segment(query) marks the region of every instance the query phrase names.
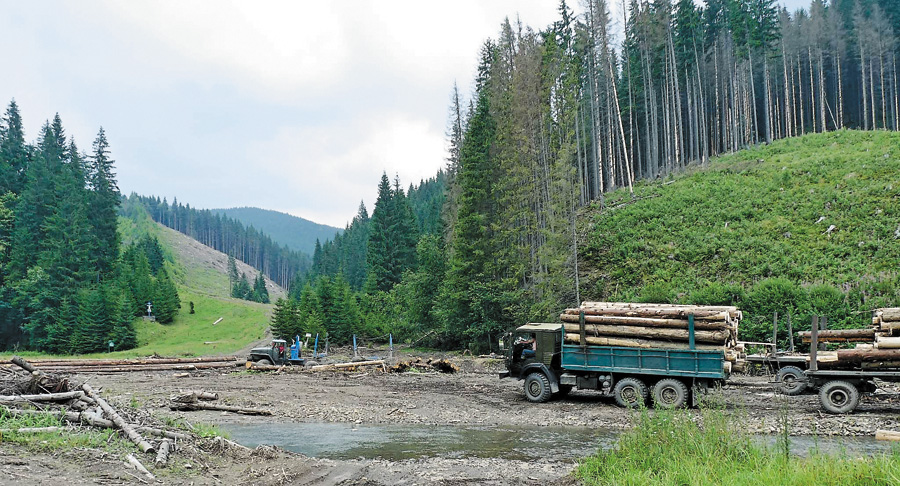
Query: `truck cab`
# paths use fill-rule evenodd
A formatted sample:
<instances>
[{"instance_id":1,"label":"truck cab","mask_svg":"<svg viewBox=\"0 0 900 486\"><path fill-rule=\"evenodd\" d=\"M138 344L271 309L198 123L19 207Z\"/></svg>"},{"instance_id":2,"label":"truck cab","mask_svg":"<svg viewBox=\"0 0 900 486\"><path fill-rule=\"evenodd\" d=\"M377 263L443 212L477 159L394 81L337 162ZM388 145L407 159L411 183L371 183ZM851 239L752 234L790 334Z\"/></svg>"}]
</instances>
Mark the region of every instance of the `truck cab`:
<instances>
[{"instance_id":1,"label":"truck cab","mask_svg":"<svg viewBox=\"0 0 900 486\"><path fill-rule=\"evenodd\" d=\"M535 388L540 385L553 394L564 394L571 390L571 386L559 385L557 375L560 365L560 353L562 341L562 324L542 323L522 325L506 337L510 340L506 351L506 361L507 371L500 374L500 378L511 377L528 381L538 381L542 383L532 384L531 388ZM547 379L545 384L537 375L542 375ZM530 374L536 374L532 380L527 380ZM530 383L526 383L526 392ZM542 391L534 391L540 395Z\"/></svg>"},{"instance_id":2,"label":"truck cab","mask_svg":"<svg viewBox=\"0 0 900 486\"><path fill-rule=\"evenodd\" d=\"M285 339L273 339L267 347L252 348L247 360L261 364L270 365L304 365L306 359L300 358L300 352L301 344L299 337L289 348Z\"/></svg>"}]
</instances>

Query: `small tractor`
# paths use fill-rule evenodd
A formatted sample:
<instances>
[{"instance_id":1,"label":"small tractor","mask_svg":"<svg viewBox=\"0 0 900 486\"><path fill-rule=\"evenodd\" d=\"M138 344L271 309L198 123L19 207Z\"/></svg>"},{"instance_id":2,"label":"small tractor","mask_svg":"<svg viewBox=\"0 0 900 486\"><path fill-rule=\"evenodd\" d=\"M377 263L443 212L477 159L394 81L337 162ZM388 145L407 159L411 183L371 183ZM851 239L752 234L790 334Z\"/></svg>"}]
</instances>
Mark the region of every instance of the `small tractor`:
<instances>
[{"instance_id":1,"label":"small tractor","mask_svg":"<svg viewBox=\"0 0 900 486\"><path fill-rule=\"evenodd\" d=\"M252 348L247 359L250 362L254 362L265 365L294 365L303 366L305 363L305 359L300 357L302 344L298 336L293 344L288 349L286 346L287 342L282 339L273 339L268 347Z\"/></svg>"}]
</instances>

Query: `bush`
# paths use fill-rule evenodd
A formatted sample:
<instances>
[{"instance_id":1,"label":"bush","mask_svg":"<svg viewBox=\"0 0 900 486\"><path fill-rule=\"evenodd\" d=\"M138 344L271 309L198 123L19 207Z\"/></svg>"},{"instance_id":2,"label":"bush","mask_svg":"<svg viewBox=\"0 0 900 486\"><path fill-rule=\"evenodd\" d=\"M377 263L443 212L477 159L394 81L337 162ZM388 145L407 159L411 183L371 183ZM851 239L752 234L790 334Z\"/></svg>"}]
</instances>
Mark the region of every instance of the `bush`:
<instances>
[{"instance_id":1,"label":"bush","mask_svg":"<svg viewBox=\"0 0 900 486\"><path fill-rule=\"evenodd\" d=\"M746 292L740 285L732 284L727 284L707 281L704 286L693 291L687 299L687 304L700 305L731 306L736 306L741 307L746 298Z\"/></svg>"}]
</instances>

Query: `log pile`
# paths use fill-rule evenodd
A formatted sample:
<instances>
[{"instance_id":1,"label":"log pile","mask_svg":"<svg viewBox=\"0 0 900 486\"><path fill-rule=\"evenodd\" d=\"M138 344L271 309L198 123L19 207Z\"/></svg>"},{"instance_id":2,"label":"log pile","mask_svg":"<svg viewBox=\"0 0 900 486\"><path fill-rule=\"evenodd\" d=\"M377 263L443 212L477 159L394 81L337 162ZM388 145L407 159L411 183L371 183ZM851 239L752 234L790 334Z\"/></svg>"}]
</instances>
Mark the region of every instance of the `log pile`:
<instances>
[{"instance_id":1,"label":"log pile","mask_svg":"<svg viewBox=\"0 0 900 486\"><path fill-rule=\"evenodd\" d=\"M819 369L860 369L875 370L896 369L900 368L900 308L884 308L875 310L873 314L872 327L859 329L846 329L822 330L817 332L817 341L827 343L858 343L854 349L840 349L836 351L818 353L816 359ZM811 343L811 332L806 331L797 333L804 343Z\"/></svg>"},{"instance_id":2,"label":"log pile","mask_svg":"<svg viewBox=\"0 0 900 486\"><path fill-rule=\"evenodd\" d=\"M211 369L230 368L243 366L243 361L238 361L236 356L222 356L218 357L172 358L153 357L134 359L94 359L90 360L78 359L48 359L31 361L31 365L38 366L42 371L60 373L64 372L77 373L120 373L142 371L191 371ZM8 368L14 364L10 363L2 366Z\"/></svg>"},{"instance_id":3,"label":"log pile","mask_svg":"<svg viewBox=\"0 0 900 486\"><path fill-rule=\"evenodd\" d=\"M9 362L13 369L6 368L0 380L5 395L0 396L0 413L10 417L27 416L49 416L68 426L40 427L6 427L2 432L6 434L69 433L88 427L118 430L142 452L151 455L146 460L157 468L164 467L173 453L179 449L182 442L196 439L188 434L146 426L147 417L136 418L137 411L126 408L118 410L101 396L100 391L85 383L78 386L71 386L68 380L41 369L19 357L14 357ZM129 453L126 465L139 471L149 479L154 478L139 458ZM194 390L184 396L197 400L210 398L216 395Z\"/></svg>"},{"instance_id":4,"label":"log pile","mask_svg":"<svg viewBox=\"0 0 900 486\"><path fill-rule=\"evenodd\" d=\"M584 313L586 340L589 344L651 348L687 349L689 340L689 314L694 316L695 341L697 349L719 349L736 351L738 326L743 314L734 306L702 306L609 302L583 302L579 308L566 309L560 316L566 331L566 343L580 343L580 315Z\"/></svg>"}]
</instances>

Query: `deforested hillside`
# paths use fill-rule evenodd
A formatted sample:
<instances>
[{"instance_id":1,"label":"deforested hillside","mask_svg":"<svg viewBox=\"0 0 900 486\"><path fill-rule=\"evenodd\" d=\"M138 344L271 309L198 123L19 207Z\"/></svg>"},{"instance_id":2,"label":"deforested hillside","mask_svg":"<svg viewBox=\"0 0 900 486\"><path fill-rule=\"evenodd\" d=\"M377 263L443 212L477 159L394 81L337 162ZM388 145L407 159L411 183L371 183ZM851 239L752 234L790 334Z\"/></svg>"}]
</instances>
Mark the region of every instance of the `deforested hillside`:
<instances>
[{"instance_id":1,"label":"deforested hillside","mask_svg":"<svg viewBox=\"0 0 900 486\"><path fill-rule=\"evenodd\" d=\"M581 291L582 298L706 304L737 303L751 318L751 325L745 330L743 338L754 337L754 322L771 321L772 312L792 315L796 326L808 325L809 314L826 315L834 325L851 326L864 324L872 308L900 304L900 137L897 133L841 131L795 138L713 159L707 167L698 167L674 178L637 184L634 199L624 190L611 194L604 208L595 206L587 210L583 222L584 235L580 245L581 270L586 279Z\"/></svg>"}]
</instances>

